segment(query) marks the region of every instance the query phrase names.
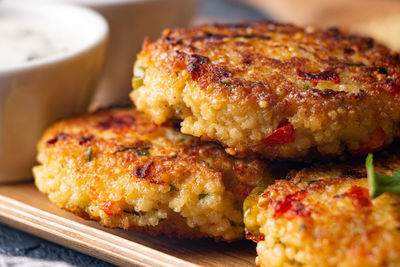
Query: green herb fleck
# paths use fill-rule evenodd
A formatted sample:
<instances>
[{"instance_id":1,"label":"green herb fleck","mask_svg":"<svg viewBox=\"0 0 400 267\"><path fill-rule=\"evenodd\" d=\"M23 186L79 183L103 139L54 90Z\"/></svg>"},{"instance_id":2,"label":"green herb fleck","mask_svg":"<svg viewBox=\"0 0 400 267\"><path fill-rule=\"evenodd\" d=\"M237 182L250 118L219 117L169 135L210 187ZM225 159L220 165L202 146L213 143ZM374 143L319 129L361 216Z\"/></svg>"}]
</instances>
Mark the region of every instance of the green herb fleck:
<instances>
[{"instance_id":1,"label":"green herb fleck","mask_svg":"<svg viewBox=\"0 0 400 267\"><path fill-rule=\"evenodd\" d=\"M225 86L231 86L232 85L232 81L227 80L221 81L223 80L218 80L214 79L214 83L215 82L219 83Z\"/></svg>"},{"instance_id":2,"label":"green herb fleck","mask_svg":"<svg viewBox=\"0 0 400 267\"><path fill-rule=\"evenodd\" d=\"M177 157L177 155L175 155L171 156L172 159L176 159Z\"/></svg>"},{"instance_id":3,"label":"green herb fleck","mask_svg":"<svg viewBox=\"0 0 400 267\"><path fill-rule=\"evenodd\" d=\"M384 74L384 75L388 74L388 70L385 68L379 67L378 70L379 75L380 74Z\"/></svg>"},{"instance_id":4,"label":"green herb fleck","mask_svg":"<svg viewBox=\"0 0 400 267\"><path fill-rule=\"evenodd\" d=\"M135 76L134 76L132 80L132 85L134 89L137 89L141 87L142 85L143 87L143 77Z\"/></svg>"},{"instance_id":5,"label":"green herb fleck","mask_svg":"<svg viewBox=\"0 0 400 267\"><path fill-rule=\"evenodd\" d=\"M127 151L130 150L135 150L138 156L144 156L149 154L149 151L150 147L148 146L138 147L134 146L136 147L125 147L119 150L113 152L112 154L114 154Z\"/></svg>"},{"instance_id":6,"label":"green herb fleck","mask_svg":"<svg viewBox=\"0 0 400 267\"><path fill-rule=\"evenodd\" d=\"M145 75L145 71L146 69L142 67L137 67L139 68L135 68L135 74L132 80L132 85L134 89L138 89L139 87L143 86L143 82Z\"/></svg>"},{"instance_id":7,"label":"green herb fleck","mask_svg":"<svg viewBox=\"0 0 400 267\"><path fill-rule=\"evenodd\" d=\"M295 182L294 185L297 185L302 182L302 179L297 179L299 180Z\"/></svg>"},{"instance_id":8,"label":"green herb fleck","mask_svg":"<svg viewBox=\"0 0 400 267\"><path fill-rule=\"evenodd\" d=\"M245 34L241 36L244 37L242 38L249 39L254 38L256 36L253 34Z\"/></svg>"},{"instance_id":9,"label":"green herb fleck","mask_svg":"<svg viewBox=\"0 0 400 267\"><path fill-rule=\"evenodd\" d=\"M262 85L262 82L257 82L249 81L250 84L255 85Z\"/></svg>"},{"instance_id":10,"label":"green herb fleck","mask_svg":"<svg viewBox=\"0 0 400 267\"><path fill-rule=\"evenodd\" d=\"M184 138L179 138L178 141L181 142L185 142L187 140Z\"/></svg>"},{"instance_id":11,"label":"green herb fleck","mask_svg":"<svg viewBox=\"0 0 400 267\"><path fill-rule=\"evenodd\" d=\"M259 213L258 206L257 204L260 197L263 193L264 193L265 189L264 187L255 187L244 201L243 206L243 221L249 231L256 235L260 235L259 231L259 227L257 223L257 216Z\"/></svg>"},{"instance_id":12,"label":"green herb fleck","mask_svg":"<svg viewBox=\"0 0 400 267\"><path fill-rule=\"evenodd\" d=\"M308 85L307 83L303 88L303 90L308 90L310 87L309 83Z\"/></svg>"},{"instance_id":13,"label":"green herb fleck","mask_svg":"<svg viewBox=\"0 0 400 267\"><path fill-rule=\"evenodd\" d=\"M169 192L176 191L178 191L176 187L174 185L170 184L170 188Z\"/></svg>"},{"instance_id":14,"label":"green herb fleck","mask_svg":"<svg viewBox=\"0 0 400 267\"><path fill-rule=\"evenodd\" d=\"M230 221L231 226L233 227L240 226L240 227L244 227L244 224L240 223L238 224L232 221Z\"/></svg>"},{"instance_id":15,"label":"green herb fleck","mask_svg":"<svg viewBox=\"0 0 400 267\"><path fill-rule=\"evenodd\" d=\"M126 151L135 149L135 147L124 147L124 148L114 151L112 154L120 153L121 152L125 152Z\"/></svg>"},{"instance_id":16,"label":"green herb fleck","mask_svg":"<svg viewBox=\"0 0 400 267\"><path fill-rule=\"evenodd\" d=\"M149 154L149 150L150 148L149 146L145 146L143 147L138 147L134 148L138 156L144 156Z\"/></svg>"},{"instance_id":17,"label":"green herb fleck","mask_svg":"<svg viewBox=\"0 0 400 267\"><path fill-rule=\"evenodd\" d=\"M373 154L369 154L366 159L366 167L368 179L369 189L371 199L375 198L386 192L394 193L396 194L400 194L400 170L396 172L391 175L385 175L374 172L373 159Z\"/></svg>"},{"instance_id":18,"label":"green herb fleck","mask_svg":"<svg viewBox=\"0 0 400 267\"><path fill-rule=\"evenodd\" d=\"M31 61L39 58L39 56L31 55L27 57L26 60L27 61Z\"/></svg>"},{"instance_id":19,"label":"green herb fleck","mask_svg":"<svg viewBox=\"0 0 400 267\"><path fill-rule=\"evenodd\" d=\"M306 181L307 186L308 186L320 180L318 179L314 179L316 180L312 180Z\"/></svg>"},{"instance_id":20,"label":"green herb fleck","mask_svg":"<svg viewBox=\"0 0 400 267\"><path fill-rule=\"evenodd\" d=\"M179 72L175 72L176 77L179 77Z\"/></svg>"},{"instance_id":21,"label":"green herb fleck","mask_svg":"<svg viewBox=\"0 0 400 267\"><path fill-rule=\"evenodd\" d=\"M210 195L208 194L210 193L203 193L199 195L198 198L200 200Z\"/></svg>"},{"instance_id":22,"label":"green herb fleck","mask_svg":"<svg viewBox=\"0 0 400 267\"><path fill-rule=\"evenodd\" d=\"M128 214L137 215L141 215L144 213L140 212L136 212L135 210L128 210L124 209L123 212Z\"/></svg>"},{"instance_id":23,"label":"green herb fleck","mask_svg":"<svg viewBox=\"0 0 400 267\"><path fill-rule=\"evenodd\" d=\"M348 66L354 66L358 67L357 66L359 67L364 66L362 67L366 66L364 63L360 62L344 62L343 65Z\"/></svg>"},{"instance_id":24,"label":"green herb fleck","mask_svg":"<svg viewBox=\"0 0 400 267\"><path fill-rule=\"evenodd\" d=\"M85 152L86 157L87 161L91 161L92 159L91 152L92 154L92 147L89 147Z\"/></svg>"},{"instance_id":25,"label":"green herb fleck","mask_svg":"<svg viewBox=\"0 0 400 267\"><path fill-rule=\"evenodd\" d=\"M168 218L159 218L159 223L167 219Z\"/></svg>"},{"instance_id":26,"label":"green herb fleck","mask_svg":"<svg viewBox=\"0 0 400 267\"><path fill-rule=\"evenodd\" d=\"M206 164L209 169L214 170L214 169L210 164L208 161L204 160L202 161Z\"/></svg>"},{"instance_id":27,"label":"green herb fleck","mask_svg":"<svg viewBox=\"0 0 400 267\"><path fill-rule=\"evenodd\" d=\"M226 86L231 86L232 84L232 82L230 81L220 81L220 83Z\"/></svg>"}]
</instances>

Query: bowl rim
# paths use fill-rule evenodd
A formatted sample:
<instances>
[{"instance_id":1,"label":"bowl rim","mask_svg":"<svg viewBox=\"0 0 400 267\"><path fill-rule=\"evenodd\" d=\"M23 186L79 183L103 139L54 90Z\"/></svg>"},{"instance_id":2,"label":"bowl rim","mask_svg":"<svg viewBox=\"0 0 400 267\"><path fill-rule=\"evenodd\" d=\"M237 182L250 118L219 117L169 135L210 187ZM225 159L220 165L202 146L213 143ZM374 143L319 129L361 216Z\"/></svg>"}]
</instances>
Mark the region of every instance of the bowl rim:
<instances>
[{"instance_id":1,"label":"bowl rim","mask_svg":"<svg viewBox=\"0 0 400 267\"><path fill-rule=\"evenodd\" d=\"M3 6L17 10L19 9L30 12L34 14L43 14L47 8L62 10L64 13L67 9L70 12L78 12L81 17L82 15L82 21L90 19L99 26L98 33L92 40L83 43L77 47L69 51L40 59L25 64L25 62L2 67L0 65L0 75L6 75L12 73L29 71L35 69L49 66L76 58L92 50L103 43L108 42L109 32L109 26L105 18L97 12L89 8L73 4L40 2L30 3L24 2L23 4L15 2L5 1L0 4L0 8ZM44 7L44 11L40 10Z\"/></svg>"},{"instance_id":2,"label":"bowl rim","mask_svg":"<svg viewBox=\"0 0 400 267\"><path fill-rule=\"evenodd\" d=\"M170 1L168 0L95 0L97 1L91 0L64 0L60 1L54 1L57 3L64 3L69 2L68 4L83 6L95 9L107 8L111 6L116 6L128 4L137 4L150 3L148 4L157 3L164 3ZM197 4L198 0L177 0L182 2L183 3L193 4ZM48 2L45 0L37 0L34 2ZM21 1L28 1L29 3L29 0L18 0Z\"/></svg>"},{"instance_id":3,"label":"bowl rim","mask_svg":"<svg viewBox=\"0 0 400 267\"><path fill-rule=\"evenodd\" d=\"M100 5L104 5L106 6L120 4L133 3L138 2L136 3L151 2L155 2L168 1L166 0L95 0L97 1L89 0L71 0L71 3L80 4L87 5L85 6L95 7Z\"/></svg>"},{"instance_id":4,"label":"bowl rim","mask_svg":"<svg viewBox=\"0 0 400 267\"><path fill-rule=\"evenodd\" d=\"M138 3L136 4L143 3L166 2L169 0L95 0L97 1L91 0L71 0L69 1L73 4L82 5L92 8L101 7L106 6L106 7L110 6L114 6L116 5L132 3L133 4ZM188 0L181 0L184 1L190 1ZM66 2L64 1L59 1L62 2Z\"/></svg>"}]
</instances>

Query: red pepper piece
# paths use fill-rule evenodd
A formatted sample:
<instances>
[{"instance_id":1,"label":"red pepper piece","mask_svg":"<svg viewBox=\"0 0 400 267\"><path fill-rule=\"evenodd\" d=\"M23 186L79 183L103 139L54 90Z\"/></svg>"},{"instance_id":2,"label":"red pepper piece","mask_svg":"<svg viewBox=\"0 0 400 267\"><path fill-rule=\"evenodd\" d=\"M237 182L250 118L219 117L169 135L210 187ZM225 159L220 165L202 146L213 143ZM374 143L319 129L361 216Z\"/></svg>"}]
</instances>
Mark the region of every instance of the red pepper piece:
<instances>
[{"instance_id":1,"label":"red pepper piece","mask_svg":"<svg viewBox=\"0 0 400 267\"><path fill-rule=\"evenodd\" d=\"M360 147L356 150L350 152L354 156L359 156L374 152L380 150L383 146L385 142L386 137L386 133L384 131L381 127L377 127L371 134L369 140L366 142L360 145Z\"/></svg>"},{"instance_id":2,"label":"red pepper piece","mask_svg":"<svg viewBox=\"0 0 400 267\"><path fill-rule=\"evenodd\" d=\"M330 81L337 84L340 83L340 79L339 75L336 71L332 70L328 70L320 72L315 73L311 73L299 70L297 70L297 75L303 80L311 81L314 86L318 84L321 81Z\"/></svg>"},{"instance_id":3,"label":"red pepper piece","mask_svg":"<svg viewBox=\"0 0 400 267\"><path fill-rule=\"evenodd\" d=\"M284 200L276 202L274 205L274 213L273 217L276 218L280 217L288 213L289 217L294 217L298 216L305 217L310 215L310 213L306 208L301 202L305 197L306 197L307 193L303 191L299 191L295 193L287 196L286 196Z\"/></svg>"},{"instance_id":4,"label":"red pepper piece","mask_svg":"<svg viewBox=\"0 0 400 267\"><path fill-rule=\"evenodd\" d=\"M255 235L250 232L246 226L245 228L245 238L254 242L258 243L259 241L263 241L265 240L265 236L261 235Z\"/></svg>"},{"instance_id":5,"label":"red pepper piece","mask_svg":"<svg viewBox=\"0 0 400 267\"><path fill-rule=\"evenodd\" d=\"M149 175L151 167L153 164L153 162L151 161L147 163L146 164L137 166L134 170L132 174L138 178L145 178Z\"/></svg>"},{"instance_id":6,"label":"red pepper piece","mask_svg":"<svg viewBox=\"0 0 400 267\"><path fill-rule=\"evenodd\" d=\"M104 211L108 216L110 216L114 214L114 204L116 204L112 201L107 201L105 202L101 202L99 203L100 209Z\"/></svg>"},{"instance_id":7,"label":"red pepper piece","mask_svg":"<svg viewBox=\"0 0 400 267\"><path fill-rule=\"evenodd\" d=\"M68 135L64 133L59 133L56 137L52 139L47 141L46 144L48 145L52 145L56 143L61 140L65 140L68 139Z\"/></svg>"},{"instance_id":8,"label":"red pepper piece","mask_svg":"<svg viewBox=\"0 0 400 267\"><path fill-rule=\"evenodd\" d=\"M283 121L278 125L278 129L277 129L271 134L263 139L262 140L263 143L267 146L274 146L286 143L293 143L295 140L295 134L294 136L295 131L293 125L291 124L287 121Z\"/></svg>"},{"instance_id":9,"label":"red pepper piece","mask_svg":"<svg viewBox=\"0 0 400 267\"><path fill-rule=\"evenodd\" d=\"M136 119L136 118L130 115L112 116L112 115L108 117L107 118L107 119L98 123L98 127L102 129L121 129L130 127L135 123Z\"/></svg>"},{"instance_id":10,"label":"red pepper piece","mask_svg":"<svg viewBox=\"0 0 400 267\"><path fill-rule=\"evenodd\" d=\"M369 196L369 192L368 189L360 187L354 186L356 187L352 187L349 191L344 194L352 199L352 203L354 207L359 208L365 207L372 206L372 203Z\"/></svg>"},{"instance_id":11,"label":"red pepper piece","mask_svg":"<svg viewBox=\"0 0 400 267\"><path fill-rule=\"evenodd\" d=\"M396 94L400 93L400 79L398 79L388 78L384 80L384 86L388 89L390 94L393 96L398 95Z\"/></svg>"}]
</instances>

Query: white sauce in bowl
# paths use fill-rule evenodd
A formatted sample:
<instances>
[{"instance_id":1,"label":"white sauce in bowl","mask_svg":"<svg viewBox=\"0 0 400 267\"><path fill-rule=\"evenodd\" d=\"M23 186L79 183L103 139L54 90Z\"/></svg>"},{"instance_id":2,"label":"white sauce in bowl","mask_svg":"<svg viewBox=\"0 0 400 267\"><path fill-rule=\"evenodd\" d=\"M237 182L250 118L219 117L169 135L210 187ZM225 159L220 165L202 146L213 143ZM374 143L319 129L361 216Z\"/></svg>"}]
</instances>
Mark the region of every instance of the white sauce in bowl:
<instances>
[{"instance_id":1,"label":"white sauce in bowl","mask_svg":"<svg viewBox=\"0 0 400 267\"><path fill-rule=\"evenodd\" d=\"M37 21L33 19L26 19L6 17L0 17L0 66L8 66L36 60L61 53L70 50L69 44L68 44L53 32L48 31L45 23Z\"/></svg>"},{"instance_id":2,"label":"white sauce in bowl","mask_svg":"<svg viewBox=\"0 0 400 267\"><path fill-rule=\"evenodd\" d=\"M71 12L70 8L58 5L50 5L41 13L32 9L33 5L30 7L21 2L14 4L7 2L0 4L0 69L5 69L12 67L27 65L36 62L70 54L81 49L89 43L93 42L95 36L105 29L92 21L85 24L78 20L79 16L79 12ZM68 21L65 16L69 16Z\"/></svg>"}]
</instances>

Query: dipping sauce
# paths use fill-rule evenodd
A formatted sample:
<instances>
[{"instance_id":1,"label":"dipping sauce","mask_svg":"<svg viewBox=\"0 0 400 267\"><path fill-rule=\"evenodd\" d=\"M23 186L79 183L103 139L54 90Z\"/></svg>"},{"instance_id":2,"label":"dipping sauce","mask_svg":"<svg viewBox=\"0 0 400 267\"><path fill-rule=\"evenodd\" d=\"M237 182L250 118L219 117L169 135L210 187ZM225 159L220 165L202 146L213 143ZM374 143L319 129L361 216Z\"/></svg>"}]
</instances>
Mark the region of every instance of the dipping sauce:
<instances>
[{"instance_id":1,"label":"dipping sauce","mask_svg":"<svg viewBox=\"0 0 400 267\"><path fill-rule=\"evenodd\" d=\"M5 15L1 14L0 19L0 67L4 67L23 64L64 53L69 51L75 47L74 42L75 35L63 30L64 27L57 27L57 25L52 25L45 20L39 18L29 17L25 18L21 16Z\"/></svg>"}]
</instances>

